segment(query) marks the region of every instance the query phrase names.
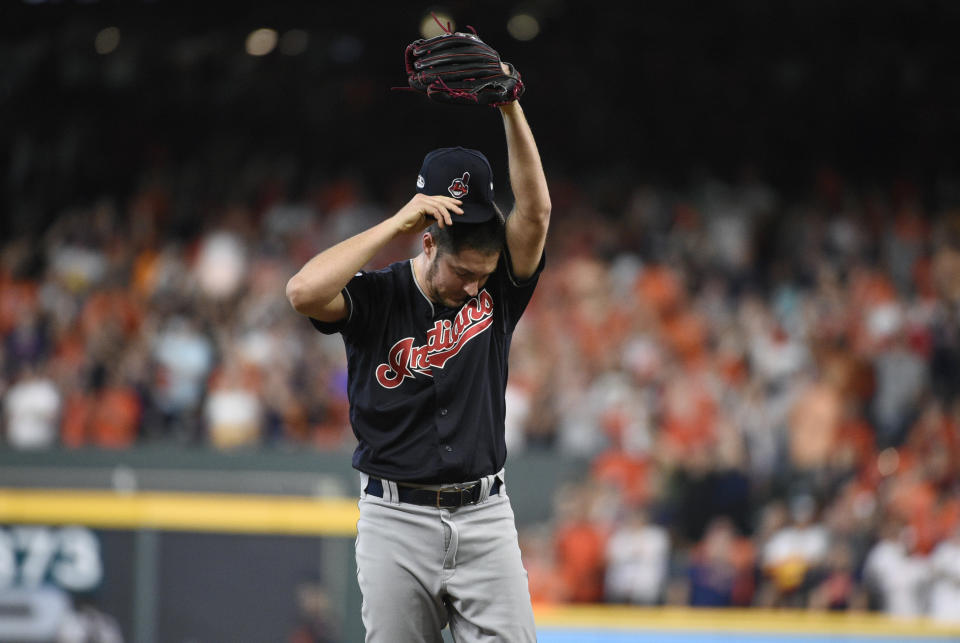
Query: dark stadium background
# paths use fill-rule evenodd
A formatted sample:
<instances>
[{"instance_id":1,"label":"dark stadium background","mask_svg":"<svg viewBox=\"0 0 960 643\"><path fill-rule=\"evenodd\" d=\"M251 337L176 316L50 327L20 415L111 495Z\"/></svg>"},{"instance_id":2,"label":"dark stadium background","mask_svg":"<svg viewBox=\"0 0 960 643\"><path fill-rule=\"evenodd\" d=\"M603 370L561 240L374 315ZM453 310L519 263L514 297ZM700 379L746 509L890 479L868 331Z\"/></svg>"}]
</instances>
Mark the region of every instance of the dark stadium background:
<instances>
[{"instance_id":1,"label":"dark stadium background","mask_svg":"<svg viewBox=\"0 0 960 643\"><path fill-rule=\"evenodd\" d=\"M523 3L542 19L541 34L530 42L516 42L504 30L514 2L447 2L444 8L501 48L505 58L520 61L529 90L523 101L533 115L548 170L614 182L631 174L681 184L700 169L730 175L750 166L781 188L807 189L817 168L830 167L861 183L912 180L933 198L938 176L956 171L960 124L960 93L955 38L960 6L950 1L826 2L584 2L544 0ZM52 148L70 126L81 125L83 138L99 153L78 155L64 168L51 158L8 189L3 232L37 228L66 202L129 186L142 163L178 163L224 140L230 143L221 167L225 178L248 153L294 154L308 169L362 174L377 197L392 196L396 181L407 180L425 150L456 140L474 146L499 135L497 118L483 118L468 110L439 108L391 87L404 86L402 48L417 34L424 7L416 3L242 2L6 2L0 28L3 77L0 87L1 145L8 153L17 133L26 130ZM251 30L265 25L281 30L300 28L311 34L308 50L301 56L268 55L254 60L243 53L243 40ZM120 27L123 46L115 60L103 61L89 43L107 23ZM10 154L3 154L4 174L10 177Z\"/></svg>"}]
</instances>

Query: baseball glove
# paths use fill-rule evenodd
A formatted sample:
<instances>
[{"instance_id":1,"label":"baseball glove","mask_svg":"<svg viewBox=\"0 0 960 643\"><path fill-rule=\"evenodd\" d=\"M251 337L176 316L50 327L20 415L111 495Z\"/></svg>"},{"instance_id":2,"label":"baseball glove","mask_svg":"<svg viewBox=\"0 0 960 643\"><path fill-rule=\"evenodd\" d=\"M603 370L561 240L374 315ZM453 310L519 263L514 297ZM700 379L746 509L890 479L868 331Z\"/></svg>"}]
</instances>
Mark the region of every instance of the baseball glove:
<instances>
[{"instance_id":1,"label":"baseball glove","mask_svg":"<svg viewBox=\"0 0 960 643\"><path fill-rule=\"evenodd\" d=\"M405 53L406 72L409 86L413 89L425 93L432 100L443 103L476 104L495 106L514 101L524 93L524 86L519 73L513 65L505 63L510 73L504 73L498 52L485 43L475 33L449 32L429 39L420 39L407 46Z\"/></svg>"}]
</instances>

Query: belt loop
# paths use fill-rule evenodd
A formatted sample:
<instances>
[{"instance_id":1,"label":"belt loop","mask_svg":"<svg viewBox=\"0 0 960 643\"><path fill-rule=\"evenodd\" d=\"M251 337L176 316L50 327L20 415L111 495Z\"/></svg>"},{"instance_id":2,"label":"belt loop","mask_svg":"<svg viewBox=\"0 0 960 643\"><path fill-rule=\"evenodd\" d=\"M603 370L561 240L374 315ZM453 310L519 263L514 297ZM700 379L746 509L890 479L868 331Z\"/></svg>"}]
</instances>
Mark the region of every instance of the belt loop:
<instances>
[{"instance_id":1,"label":"belt loop","mask_svg":"<svg viewBox=\"0 0 960 643\"><path fill-rule=\"evenodd\" d=\"M366 496L366 489L369 482L369 475L360 471L360 500L364 499Z\"/></svg>"},{"instance_id":2,"label":"belt loop","mask_svg":"<svg viewBox=\"0 0 960 643\"><path fill-rule=\"evenodd\" d=\"M502 497L506 496L505 470L503 467L501 470L495 474L495 477L499 479L501 484L498 493L498 495Z\"/></svg>"},{"instance_id":3,"label":"belt loop","mask_svg":"<svg viewBox=\"0 0 960 643\"><path fill-rule=\"evenodd\" d=\"M478 502L479 503L485 502L489 497L495 476L496 475L488 475L481 478L479 482L481 486Z\"/></svg>"},{"instance_id":4,"label":"belt loop","mask_svg":"<svg viewBox=\"0 0 960 643\"><path fill-rule=\"evenodd\" d=\"M386 500L392 504L400 504L400 501L398 487L396 482L387 480L381 479L384 489L384 500Z\"/></svg>"}]
</instances>

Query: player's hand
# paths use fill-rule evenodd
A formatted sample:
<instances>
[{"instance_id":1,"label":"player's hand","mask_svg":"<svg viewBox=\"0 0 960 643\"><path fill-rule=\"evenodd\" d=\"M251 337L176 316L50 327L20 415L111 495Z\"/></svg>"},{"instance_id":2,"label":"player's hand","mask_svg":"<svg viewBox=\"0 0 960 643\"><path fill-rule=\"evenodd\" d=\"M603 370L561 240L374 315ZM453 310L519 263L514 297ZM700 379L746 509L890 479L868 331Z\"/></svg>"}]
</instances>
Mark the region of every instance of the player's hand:
<instances>
[{"instance_id":1,"label":"player's hand","mask_svg":"<svg viewBox=\"0 0 960 643\"><path fill-rule=\"evenodd\" d=\"M395 214L393 218L400 233L417 233L424 230L435 222L442 228L453 224L453 216L462 214L461 201L448 196L438 195L433 196L418 193L404 206Z\"/></svg>"}]
</instances>

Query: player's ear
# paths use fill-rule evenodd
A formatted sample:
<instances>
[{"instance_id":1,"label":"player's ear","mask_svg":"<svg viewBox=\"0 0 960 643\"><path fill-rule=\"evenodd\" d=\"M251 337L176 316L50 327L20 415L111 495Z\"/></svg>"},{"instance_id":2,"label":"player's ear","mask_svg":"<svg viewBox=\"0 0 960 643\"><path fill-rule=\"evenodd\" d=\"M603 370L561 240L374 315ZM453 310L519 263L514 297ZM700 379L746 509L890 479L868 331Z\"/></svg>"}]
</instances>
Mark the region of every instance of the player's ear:
<instances>
[{"instance_id":1,"label":"player's ear","mask_svg":"<svg viewBox=\"0 0 960 643\"><path fill-rule=\"evenodd\" d=\"M436 242L428 228L422 235L422 242L423 250L428 259L433 259L433 255L436 253L437 247Z\"/></svg>"}]
</instances>

